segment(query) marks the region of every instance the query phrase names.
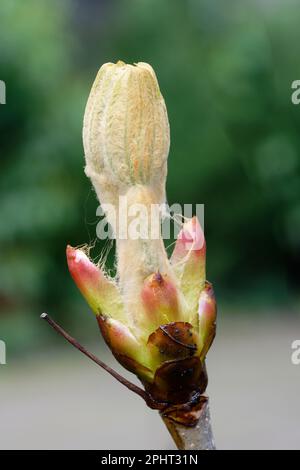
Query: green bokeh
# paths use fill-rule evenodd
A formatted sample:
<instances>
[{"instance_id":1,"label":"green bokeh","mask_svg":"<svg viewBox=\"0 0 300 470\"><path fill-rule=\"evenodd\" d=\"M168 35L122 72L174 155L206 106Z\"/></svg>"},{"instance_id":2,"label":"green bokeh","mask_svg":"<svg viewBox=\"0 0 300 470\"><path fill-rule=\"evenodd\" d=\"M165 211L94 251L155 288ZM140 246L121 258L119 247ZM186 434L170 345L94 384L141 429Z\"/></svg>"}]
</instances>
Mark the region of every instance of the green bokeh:
<instances>
[{"instance_id":1,"label":"green bokeh","mask_svg":"<svg viewBox=\"0 0 300 470\"><path fill-rule=\"evenodd\" d=\"M97 201L83 170L84 161L81 139L82 117L90 87L98 68L104 62L121 59L127 62L145 61L151 63L157 73L169 114L172 142L169 160L168 203L205 203L205 227L208 249L208 277L215 285L220 305L226 302L255 307L262 304L289 305L297 300L299 280L300 216L300 108L291 104L291 83L300 77L300 64L296 46L300 39L300 11L295 1L276 2L189 0L56 1L36 0L18 1L2 0L0 7L0 77L7 85L7 105L0 105L1 154L0 199L1 222L0 227L1 256L0 275L0 337L14 340L16 350L35 348L52 340L52 335L38 324L38 315L45 309L88 338L93 333L85 316L88 310L68 275L65 259L65 244L93 243L96 239ZM92 254L99 256L104 245L98 240Z\"/></svg>"}]
</instances>

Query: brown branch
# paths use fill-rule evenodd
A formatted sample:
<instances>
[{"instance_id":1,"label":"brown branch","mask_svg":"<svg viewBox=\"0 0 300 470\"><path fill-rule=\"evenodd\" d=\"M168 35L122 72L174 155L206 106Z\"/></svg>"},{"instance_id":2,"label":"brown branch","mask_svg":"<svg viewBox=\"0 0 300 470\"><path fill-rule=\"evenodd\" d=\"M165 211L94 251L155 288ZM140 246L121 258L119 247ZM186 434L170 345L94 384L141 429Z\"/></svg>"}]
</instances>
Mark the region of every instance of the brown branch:
<instances>
[{"instance_id":1,"label":"brown branch","mask_svg":"<svg viewBox=\"0 0 300 470\"><path fill-rule=\"evenodd\" d=\"M119 382L127 388L134 393L138 395L146 402L148 406L152 407L151 399L147 393L141 388L132 383L119 374L110 367L103 362L79 343L76 339L72 337L51 318L47 313L43 313L39 318L46 320L49 325L59 334L65 339L73 346L98 365L102 368L112 376Z\"/></svg>"}]
</instances>

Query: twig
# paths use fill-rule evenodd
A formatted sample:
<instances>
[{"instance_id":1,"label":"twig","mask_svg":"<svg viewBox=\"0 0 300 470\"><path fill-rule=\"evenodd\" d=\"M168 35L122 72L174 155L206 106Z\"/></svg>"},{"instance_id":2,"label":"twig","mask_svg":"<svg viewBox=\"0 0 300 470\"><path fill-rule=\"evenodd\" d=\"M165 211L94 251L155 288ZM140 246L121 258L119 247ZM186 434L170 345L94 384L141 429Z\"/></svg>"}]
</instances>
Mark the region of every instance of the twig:
<instances>
[{"instance_id":1,"label":"twig","mask_svg":"<svg viewBox=\"0 0 300 470\"><path fill-rule=\"evenodd\" d=\"M73 346L102 368L112 376L119 382L131 391L139 396L146 401L149 407L149 397L147 393L142 389L129 381L115 371L90 352L83 346L74 338L72 337L51 318L47 313L43 313L39 318L46 320L49 325L59 334L63 337Z\"/></svg>"}]
</instances>

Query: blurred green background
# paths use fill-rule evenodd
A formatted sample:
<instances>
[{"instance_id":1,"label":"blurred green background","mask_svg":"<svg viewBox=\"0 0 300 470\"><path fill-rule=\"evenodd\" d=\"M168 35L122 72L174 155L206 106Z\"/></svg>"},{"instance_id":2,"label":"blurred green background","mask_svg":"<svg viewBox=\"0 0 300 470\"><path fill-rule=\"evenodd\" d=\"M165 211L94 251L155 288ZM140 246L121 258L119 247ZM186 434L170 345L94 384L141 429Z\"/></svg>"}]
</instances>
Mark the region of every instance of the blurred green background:
<instances>
[{"instance_id":1,"label":"blurred green background","mask_svg":"<svg viewBox=\"0 0 300 470\"><path fill-rule=\"evenodd\" d=\"M154 0L50 1L40 0L17 1L1 0L0 70L7 87L7 104L0 107L1 149L0 202L1 221L0 228L1 255L0 276L1 333L17 349L41 347L53 338L37 321L39 313L45 310L85 333L93 334L84 318L87 308L73 285L66 268L65 245L96 241L97 199L83 171L84 164L81 132L84 107L93 79L102 63L121 59L127 62L147 61L156 70L169 113L172 143L169 159L168 203L205 203L205 226L208 248L208 277L215 285L220 304L251 306L254 315L257 307L265 304L277 306L298 302L300 229L300 108L291 104L291 82L300 76L299 55L295 45L299 39L300 10L292 7L297 2L239 1L216 2L208 0ZM104 245L98 240L92 255L99 255Z\"/></svg>"},{"instance_id":2,"label":"blurred green background","mask_svg":"<svg viewBox=\"0 0 300 470\"><path fill-rule=\"evenodd\" d=\"M68 274L65 258L66 244L95 243L92 256L99 257L104 245L96 237L98 203L89 181L83 173L84 160L81 136L84 107L98 68L105 62L148 62L154 67L167 105L171 129L171 145L167 186L169 203L205 203L205 228L208 250L208 279L215 284L221 320L231 314L248 319L255 337L264 313L271 322L277 317L299 319L300 203L300 107L291 103L291 83L300 78L300 9L297 1L245 0L88 0L0 0L0 79L6 82L8 104L0 106L1 154L0 195L0 234L1 252L0 275L0 338L6 341L10 357L24 358L37 351L48 352L63 343L38 317L45 310L83 341L97 341L99 334L94 319ZM232 328L227 338L236 338L237 331ZM278 339L281 323L273 336ZM222 327L218 327L222 345ZM290 344L286 346L288 362Z\"/></svg>"}]
</instances>

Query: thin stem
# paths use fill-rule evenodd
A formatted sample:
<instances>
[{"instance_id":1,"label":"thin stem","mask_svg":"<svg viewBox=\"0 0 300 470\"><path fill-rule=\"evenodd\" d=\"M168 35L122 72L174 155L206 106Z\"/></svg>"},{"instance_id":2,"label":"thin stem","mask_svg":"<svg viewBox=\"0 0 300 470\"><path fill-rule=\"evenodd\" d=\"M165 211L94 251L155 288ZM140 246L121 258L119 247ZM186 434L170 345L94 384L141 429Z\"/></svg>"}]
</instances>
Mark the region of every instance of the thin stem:
<instances>
[{"instance_id":1,"label":"thin stem","mask_svg":"<svg viewBox=\"0 0 300 470\"><path fill-rule=\"evenodd\" d=\"M49 325L59 334L63 337L73 346L102 368L112 376L119 382L131 391L139 396L146 401L149 407L149 397L147 393L142 389L129 381L115 371L90 352L83 346L74 338L72 337L51 318L47 313L43 313L39 318L46 320Z\"/></svg>"}]
</instances>

